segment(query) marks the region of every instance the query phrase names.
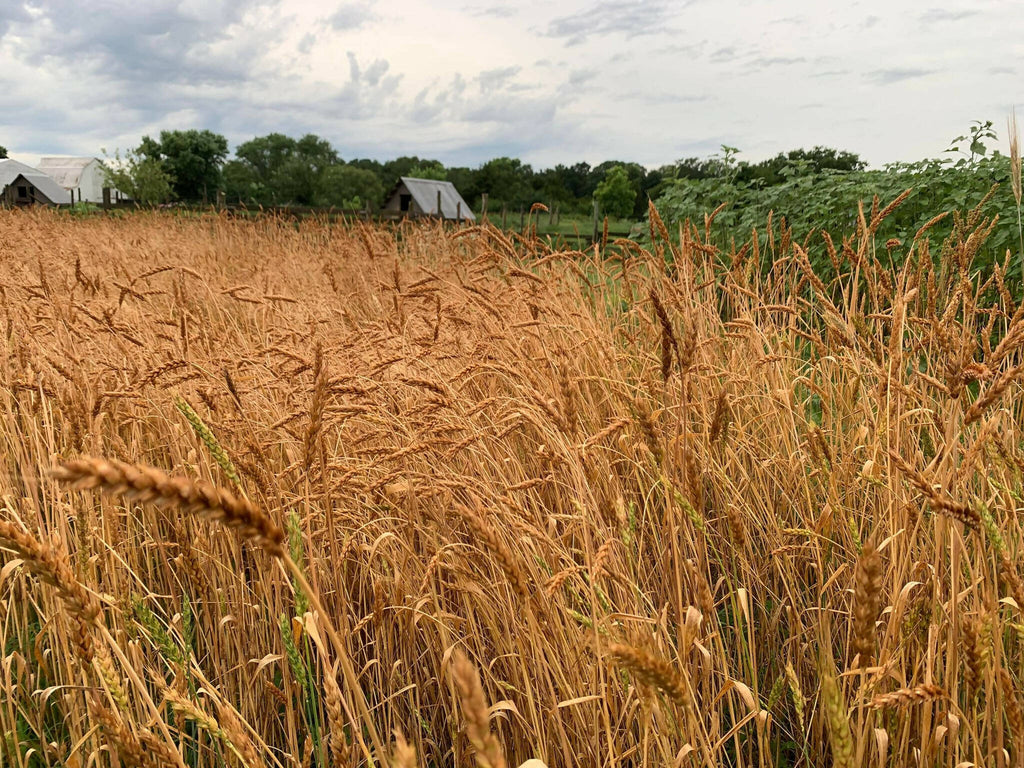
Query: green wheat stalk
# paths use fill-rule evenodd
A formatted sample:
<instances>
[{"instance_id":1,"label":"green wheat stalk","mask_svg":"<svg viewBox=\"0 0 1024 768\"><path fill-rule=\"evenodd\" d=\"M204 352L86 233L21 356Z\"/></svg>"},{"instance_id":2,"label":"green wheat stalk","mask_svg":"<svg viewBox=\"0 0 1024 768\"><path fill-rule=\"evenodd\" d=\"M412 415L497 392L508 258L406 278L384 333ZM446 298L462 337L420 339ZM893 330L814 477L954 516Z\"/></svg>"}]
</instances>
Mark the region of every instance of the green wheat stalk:
<instances>
[{"instance_id":1,"label":"green wheat stalk","mask_svg":"<svg viewBox=\"0 0 1024 768\"><path fill-rule=\"evenodd\" d=\"M238 472L226 451L219 442L215 435L189 403L180 397L176 397L175 402L176 407L185 417L197 435L206 446L209 452L224 473L237 489L241 489L241 482Z\"/></svg>"}]
</instances>

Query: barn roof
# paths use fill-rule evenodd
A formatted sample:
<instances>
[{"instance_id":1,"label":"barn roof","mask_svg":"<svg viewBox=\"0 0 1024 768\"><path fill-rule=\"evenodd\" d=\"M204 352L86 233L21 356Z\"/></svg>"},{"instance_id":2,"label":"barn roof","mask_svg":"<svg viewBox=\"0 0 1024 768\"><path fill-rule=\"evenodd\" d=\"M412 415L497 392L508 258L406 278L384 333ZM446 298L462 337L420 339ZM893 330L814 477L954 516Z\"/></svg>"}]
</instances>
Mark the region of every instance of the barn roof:
<instances>
[{"instance_id":1,"label":"barn roof","mask_svg":"<svg viewBox=\"0 0 1024 768\"><path fill-rule=\"evenodd\" d=\"M10 159L2 159L0 163L0 191L8 186L20 175L32 184L51 201L56 204L71 204L70 194L50 176L38 169Z\"/></svg>"},{"instance_id":2,"label":"barn roof","mask_svg":"<svg viewBox=\"0 0 1024 768\"><path fill-rule=\"evenodd\" d=\"M72 189L81 186L81 177L86 167L97 159L92 157L45 157L40 160L38 168L53 178L65 189Z\"/></svg>"},{"instance_id":3,"label":"barn roof","mask_svg":"<svg viewBox=\"0 0 1024 768\"><path fill-rule=\"evenodd\" d=\"M422 211L433 214L437 214L437 204L438 192L441 193L441 212L445 219L455 219L460 212L463 220L476 220L471 209L451 182L407 177L401 177L399 185L404 185Z\"/></svg>"}]
</instances>

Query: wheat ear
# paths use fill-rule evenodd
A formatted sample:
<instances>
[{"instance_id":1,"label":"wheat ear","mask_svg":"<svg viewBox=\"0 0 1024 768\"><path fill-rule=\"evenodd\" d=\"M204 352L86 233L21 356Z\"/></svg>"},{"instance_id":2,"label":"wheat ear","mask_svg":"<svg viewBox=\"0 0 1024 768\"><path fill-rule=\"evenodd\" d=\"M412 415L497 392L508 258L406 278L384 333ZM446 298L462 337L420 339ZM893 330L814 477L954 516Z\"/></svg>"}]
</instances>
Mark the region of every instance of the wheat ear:
<instances>
[{"instance_id":1,"label":"wheat ear","mask_svg":"<svg viewBox=\"0 0 1024 768\"><path fill-rule=\"evenodd\" d=\"M451 674L457 689L466 725L465 732L476 753L476 763L481 768L506 768L506 760L502 749L496 737L490 729L488 710L479 674L476 668L463 652L457 650L453 659Z\"/></svg>"},{"instance_id":2,"label":"wheat ear","mask_svg":"<svg viewBox=\"0 0 1024 768\"><path fill-rule=\"evenodd\" d=\"M889 693L877 695L872 699L871 706L876 709L882 709L902 707L948 698L947 692L939 686L932 684L923 684L914 687L900 689Z\"/></svg>"},{"instance_id":3,"label":"wheat ear","mask_svg":"<svg viewBox=\"0 0 1024 768\"><path fill-rule=\"evenodd\" d=\"M679 670L669 662L643 649L623 644L614 644L609 647L609 652L615 661L628 669L643 683L661 690L672 700L685 710L692 706L690 694L685 680Z\"/></svg>"},{"instance_id":4,"label":"wheat ear","mask_svg":"<svg viewBox=\"0 0 1024 768\"><path fill-rule=\"evenodd\" d=\"M822 670L821 696L832 753L833 764L838 768L854 768L854 745L848 710L842 693L833 674L826 670Z\"/></svg>"},{"instance_id":5,"label":"wheat ear","mask_svg":"<svg viewBox=\"0 0 1024 768\"><path fill-rule=\"evenodd\" d=\"M873 542L869 540L864 545L856 566L855 577L855 588L853 614L853 654L858 657L861 668L871 665L875 650L875 622L879 614L882 576L882 565L881 558Z\"/></svg>"},{"instance_id":6,"label":"wheat ear","mask_svg":"<svg viewBox=\"0 0 1024 768\"><path fill-rule=\"evenodd\" d=\"M176 507L235 529L244 538L252 539L274 557L282 557L285 553L284 546L285 534L282 528L248 500L209 483L170 476L157 469L141 465L134 465L110 459L89 457L62 463L53 473L54 477L76 489L86 490L95 489L107 494L159 505Z\"/></svg>"}]
</instances>

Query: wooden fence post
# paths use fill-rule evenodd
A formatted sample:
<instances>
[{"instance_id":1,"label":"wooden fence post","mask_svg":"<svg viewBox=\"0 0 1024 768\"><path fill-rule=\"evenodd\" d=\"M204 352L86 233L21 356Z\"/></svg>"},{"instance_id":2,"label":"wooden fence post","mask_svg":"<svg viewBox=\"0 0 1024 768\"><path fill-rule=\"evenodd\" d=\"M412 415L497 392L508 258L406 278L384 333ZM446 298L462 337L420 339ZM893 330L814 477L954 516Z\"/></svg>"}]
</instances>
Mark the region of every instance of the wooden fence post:
<instances>
[{"instance_id":1,"label":"wooden fence post","mask_svg":"<svg viewBox=\"0 0 1024 768\"><path fill-rule=\"evenodd\" d=\"M599 236L599 204L596 198L593 201L593 235L592 242L597 244Z\"/></svg>"},{"instance_id":2,"label":"wooden fence post","mask_svg":"<svg viewBox=\"0 0 1024 768\"><path fill-rule=\"evenodd\" d=\"M456 208L456 225L461 227L461 201L458 201Z\"/></svg>"},{"instance_id":3,"label":"wooden fence post","mask_svg":"<svg viewBox=\"0 0 1024 768\"><path fill-rule=\"evenodd\" d=\"M507 207L503 202L502 209L502 230L506 229L507 225Z\"/></svg>"},{"instance_id":4,"label":"wooden fence post","mask_svg":"<svg viewBox=\"0 0 1024 768\"><path fill-rule=\"evenodd\" d=\"M487 213L488 199L488 193L484 192L481 196L482 200L481 216L481 220L486 220Z\"/></svg>"},{"instance_id":5,"label":"wooden fence post","mask_svg":"<svg viewBox=\"0 0 1024 768\"><path fill-rule=\"evenodd\" d=\"M523 205L521 203L520 208L520 226L519 230L522 235L525 229L525 214Z\"/></svg>"},{"instance_id":6,"label":"wooden fence post","mask_svg":"<svg viewBox=\"0 0 1024 768\"><path fill-rule=\"evenodd\" d=\"M442 193L440 189L437 192L437 216L443 220L444 217L442 209Z\"/></svg>"}]
</instances>

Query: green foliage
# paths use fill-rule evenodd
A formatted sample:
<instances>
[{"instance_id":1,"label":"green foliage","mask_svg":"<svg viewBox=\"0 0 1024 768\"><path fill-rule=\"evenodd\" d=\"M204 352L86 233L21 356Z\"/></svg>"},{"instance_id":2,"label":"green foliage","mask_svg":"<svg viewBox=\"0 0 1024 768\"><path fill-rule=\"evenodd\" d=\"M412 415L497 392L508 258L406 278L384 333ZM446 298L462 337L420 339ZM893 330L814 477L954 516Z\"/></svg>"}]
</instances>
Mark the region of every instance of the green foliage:
<instances>
[{"instance_id":1,"label":"green foliage","mask_svg":"<svg viewBox=\"0 0 1024 768\"><path fill-rule=\"evenodd\" d=\"M222 176L226 200L231 203L238 202L245 204L257 203L266 196L266 186L252 166L244 161L235 159L227 162L222 169Z\"/></svg>"},{"instance_id":2,"label":"green foliage","mask_svg":"<svg viewBox=\"0 0 1024 768\"><path fill-rule=\"evenodd\" d=\"M257 137L238 146L235 153L237 160L244 164L262 181L267 181L294 152L297 144L296 140L280 133L272 133L262 137Z\"/></svg>"},{"instance_id":3,"label":"green foliage","mask_svg":"<svg viewBox=\"0 0 1024 768\"><path fill-rule=\"evenodd\" d=\"M796 241L803 242L815 232L827 231L837 244L856 230L860 203L869 217L874 195L885 205L909 188L913 190L905 202L884 220L875 238L881 245L892 237L908 245L920 228L941 211L969 210L979 203L995 184L1001 184L983 210L987 216L999 215L1000 219L975 264L985 271L1003 260L1008 248L1017 252L1016 207L1009 184L1010 168L1008 158L998 153L979 159L976 146L974 159L958 163L936 160L890 164L879 170L815 171L804 161L794 161L778 170L785 181L768 187L754 182L744 182L734 173L698 179L677 179L667 182L656 204L663 219L670 225L687 220L702 226L705 214L726 203L716 219L712 235L715 244L724 249L748 240L755 229L760 233L762 247L766 242L765 225L770 212L777 223L784 218ZM831 265L821 236L808 240L813 265L827 275ZM940 242L953 230L953 217L948 217L929 232L932 242ZM1011 274L1020 274L1020 253L1016 254Z\"/></svg>"},{"instance_id":4,"label":"green foliage","mask_svg":"<svg viewBox=\"0 0 1024 768\"><path fill-rule=\"evenodd\" d=\"M65 716L57 696L43 696L40 700L42 704L40 712L35 714L23 706L18 706L14 715L15 729L0 736L0 766L12 765L27 768L42 768L54 765L50 759L43 759L48 752L47 744L68 744L70 737ZM32 680L39 690L48 690L53 683L51 666L45 663L38 645L40 634L43 630L43 623L33 608L28 608L27 622L24 634L11 633L4 644L3 656L7 664L16 659L21 659L19 675L24 679ZM35 653L26 652L31 648L37 648Z\"/></svg>"},{"instance_id":5,"label":"green foliage","mask_svg":"<svg viewBox=\"0 0 1024 768\"><path fill-rule=\"evenodd\" d=\"M145 205L154 205L164 203L171 198L174 180L173 175L167 170L162 161L145 156L137 150L128 150L122 158L119 151L115 152L113 161L105 164L105 186L119 190L137 203Z\"/></svg>"},{"instance_id":6,"label":"green foliage","mask_svg":"<svg viewBox=\"0 0 1024 768\"><path fill-rule=\"evenodd\" d=\"M411 168L407 175L413 178L426 179L442 181L447 180L447 172L443 164L435 160L427 160Z\"/></svg>"},{"instance_id":7,"label":"green foliage","mask_svg":"<svg viewBox=\"0 0 1024 768\"><path fill-rule=\"evenodd\" d=\"M282 167L296 154L297 140L279 133L272 133L262 137L257 137L238 146L235 153L237 159L226 164L224 170L225 191L228 199L257 204L276 204L288 202L274 184L281 178Z\"/></svg>"},{"instance_id":8,"label":"green foliage","mask_svg":"<svg viewBox=\"0 0 1024 768\"><path fill-rule=\"evenodd\" d=\"M471 190L474 183L476 171L467 167L452 167L446 169L446 180L452 183L460 193L464 195L468 204L475 210L480 201L471 197Z\"/></svg>"},{"instance_id":9,"label":"green foliage","mask_svg":"<svg viewBox=\"0 0 1024 768\"><path fill-rule=\"evenodd\" d=\"M532 182L533 171L531 167L517 159L502 156L484 163L477 172L473 189L469 190L470 202L484 192L489 195L489 207L495 212L502 204L512 208L521 206L526 207L533 203L535 198Z\"/></svg>"},{"instance_id":10,"label":"green foliage","mask_svg":"<svg viewBox=\"0 0 1024 768\"><path fill-rule=\"evenodd\" d=\"M221 184L221 167L228 155L228 145L225 137L207 130L186 130L162 131L158 141L145 135L136 151L146 158L160 162L173 179L172 186L175 197L187 201L204 201L215 195Z\"/></svg>"},{"instance_id":11,"label":"green foliage","mask_svg":"<svg viewBox=\"0 0 1024 768\"><path fill-rule=\"evenodd\" d=\"M296 142L294 155L300 158L310 166L314 173L318 174L331 165L337 164L340 160L338 154L327 140L319 137L314 134L306 134Z\"/></svg>"},{"instance_id":12,"label":"green foliage","mask_svg":"<svg viewBox=\"0 0 1024 768\"><path fill-rule=\"evenodd\" d=\"M956 162L957 167L974 167L979 159L985 156L988 150L984 140L997 140L997 135L992 127L992 121L973 121L968 134L958 136L952 140L950 147L944 150L948 153L958 153L962 157Z\"/></svg>"},{"instance_id":13,"label":"green foliage","mask_svg":"<svg viewBox=\"0 0 1024 768\"><path fill-rule=\"evenodd\" d=\"M6 148L4 146L0 145L0 159L3 159L8 157L8 152Z\"/></svg>"},{"instance_id":14,"label":"green foliage","mask_svg":"<svg viewBox=\"0 0 1024 768\"><path fill-rule=\"evenodd\" d=\"M324 169L319 181L318 204L348 209L361 209L369 205L374 209L383 202L384 188L378 176L371 171L350 165L334 165Z\"/></svg>"},{"instance_id":15,"label":"green foliage","mask_svg":"<svg viewBox=\"0 0 1024 768\"><path fill-rule=\"evenodd\" d=\"M268 185L276 204L314 205L316 199L317 191L320 184L320 172L315 165L303 156L296 154L284 160L280 166L271 177Z\"/></svg>"},{"instance_id":16,"label":"green foliage","mask_svg":"<svg viewBox=\"0 0 1024 768\"><path fill-rule=\"evenodd\" d=\"M601 211L610 216L625 217L633 212L638 190L629 177L627 170L622 165L616 165L608 170L603 181L597 186L594 195L599 204Z\"/></svg>"},{"instance_id":17,"label":"green foliage","mask_svg":"<svg viewBox=\"0 0 1024 768\"><path fill-rule=\"evenodd\" d=\"M297 141L291 154L280 165L271 178L271 188L275 190L282 201L305 205L314 205L318 203L318 197L324 173L339 162L339 157L328 141L313 134L307 134Z\"/></svg>"},{"instance_id":18,"label":"green foliage","mask_svg":"<svg viewBox=\"0 0 1024 768\"><path fill-rule=\"evenodd\" d=\"M378 173L384 187L389 190L396 185L401 177L409 177L414 176L413 170L418 168L435 166L444 168L439 161L422 159L416 156L402 156L397 158L390 160L379 166Z\"/></svg>"},{"instance_id":19,"label":"green foliage","mask_svg":"<svg viewBox=\"0 0 1024 768\"><path fill-rule=\"evenodd\" d=\"M224 172L225 191L228 199L259 205L333 205L321 201L326 174L339 166L340 160L337 152L327 140L313 134L308 134L297 140L279 133L272 133L262 137L257 137L240 145L236 151L236 159L225 165Z\"/></svg>"},{"instance_id":20,"label":"green foliage","mask_svg":"<svg viewBox=\"0 0 1024 768\"><path fill-rule=\"evenodd\" d=\"M738 188L790 187L794 176L863 172L865 164L856 154L820 146L793 150L754 164L738 160L739 149L725 146L713 158L687 158L652 170L632 161L610 160L594 166L582 161L537 171L516 158L497 157L475 167L447 167L438 160L405 155L385 162L364 158L343 162L329 141L311 133L298 139L274 132L239 144L232 159L225 163L226 149L223 138L207 131L164 131L158 141L145 137L138 151L141 157L160 161L141 170L152 172L161 169L169 174L175 195L182 200L200 200L219 184L229 202L258 206L296 205L362 209L382 205L385 194L402 176L451 181L473 209L479 211L482 194L488 194L490 216L499 215L503 207L513 213L541 201L570 220L575 214L589 219L595 195L606 214L636 221L645 216L649 199L678 197L681 180L708 180L709 186L686 193L699 201L720 196L724 182L730 195ZM146 196L153 201L168 199L159 190ZM984 140L987 128L982 123L976 137Z\"/></svg>"},{"instance_id":21,"label":"green foliage","mask_svg":"<svg viewBox=\"0 0 1024 768\"><path fill-rule=\"evenodd\" d=\"M784 183L787 177L787 172L790 168L799 167L818 173L829 171L861 171L866 169L866 163L853 153L820 146L816 146L810 150L799 149L787 152L757 163L739 163L737 177L738 181L755 182L767 186Z\"/></svg>"}]
</instances>

